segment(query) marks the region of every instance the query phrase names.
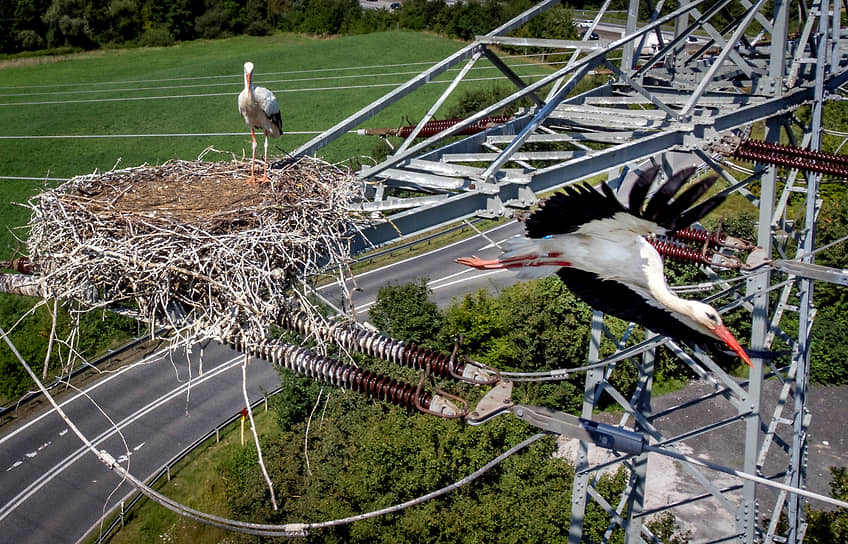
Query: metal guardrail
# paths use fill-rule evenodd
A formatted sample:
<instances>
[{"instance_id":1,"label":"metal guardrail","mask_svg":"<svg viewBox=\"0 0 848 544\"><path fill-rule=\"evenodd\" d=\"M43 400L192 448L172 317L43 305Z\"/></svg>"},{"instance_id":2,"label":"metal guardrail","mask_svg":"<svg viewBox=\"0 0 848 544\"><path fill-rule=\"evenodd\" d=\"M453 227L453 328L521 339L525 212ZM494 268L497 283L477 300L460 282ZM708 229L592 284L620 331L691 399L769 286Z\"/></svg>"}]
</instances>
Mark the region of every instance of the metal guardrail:
<instances>
[{"instance_id":1,"label":"metal guardrail","mask_svg":"<svg viewBox=\"0 0 848 544\"><path fill-rule=\"evenodd\" d=\"M113 358L147 341L150 337L144 337L136 338L132 341L114 350L109 350L103 355L94 361L83 365L66 377L56 377L53 382L44 387L49 391L65 383L70 379L88 370L92 367L96 367ZM8 406L0 406L0 423L5 415L18 409L41 395L41 391L30 391Z\"/></svg>"},{"instance_id":2,"label":"metal guardrail","mask_svg":"<svg viewBox=\"0 0 848 544\"><path fill-rule=\"evenodd\" d=\"M215 428L193 442L168 461L157 471L144 482L149 488L155 485L165 476L169 482L171 478L171 469L179 463L195 450L214 437L217 444L220 439L220 431L237 421L242 416L240 411L215 426ZM144 496L139 490L133 490L101 517L101 520L114 515L118 511L116 516L112 521L93 542L101 544L109 540L118 530L124 526L126 516L130 511ZM267 404L268 399L280 392L282 388L277 388L253 402L250 407L251 411L263 403ZM85 542L87 537L99 526L100 520L86 532L86 534L77 542Z\"/></svg>"},{"instance_id":3,"label":"metal guardrail","mask_svg":"<svg viewBox=\"0 0 848 544\"><path fill-rule=\"evenodd\" d=\"M424 243L428 243L434 239L439 237L469 227L465 222L461 223L447 229L436 232L425 237L391 246L385 249L379 251L355 258L354 261L356 263L368 261L386 255L391 255L394 253L413 246ZM474 224L484 220L481 218L472 218L467 222Z\"/></svg>"}]
</instances>

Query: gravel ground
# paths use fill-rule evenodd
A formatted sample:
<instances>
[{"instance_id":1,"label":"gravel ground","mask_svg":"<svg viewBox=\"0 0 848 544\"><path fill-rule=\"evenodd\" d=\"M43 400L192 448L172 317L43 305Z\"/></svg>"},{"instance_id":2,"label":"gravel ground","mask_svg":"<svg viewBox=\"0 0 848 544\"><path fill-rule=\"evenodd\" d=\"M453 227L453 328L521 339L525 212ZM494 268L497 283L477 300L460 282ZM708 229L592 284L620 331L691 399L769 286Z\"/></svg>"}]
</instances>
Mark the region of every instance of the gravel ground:
<instances>
[{"instance_id":1,"label":"gravel ground","mask_svg":"<svg viewBox=\"0 0 848 544\"><path fill-rule=\"evenodd\" d=\"M808 441L807 489L818 493L830 495L830 466L848 466L848 401L848 387L815 386L808 395L808 407L812 416ZM649 455L646 508L650 509L705 493L705 489L673 459L659 455ZM678 443L678 451L699 457L724 466L741 470L744 448L744 422L739 421ZM691 543L706 542L735 533L735 518L713 497L674 508L674 513L681 528L691 531ZM654 423L665 437L677 436L736 415L736 408L722 397L716 397L659 418ZM766 460L762 475L769 477L784 471L788 464L788 456L779 446L779 438L791 444L792 432L791 421L792 397L781 415L787 422L778 425L777 436ZM676 405L705 396L712 392L710 384L704 381L693 381L686 388L653 399L652 406L655 413ZM781 384L774 379L764 383L762 415L766 420L770 420L779 396ZM766 526L777 496L773 490L758 485L759 516L762 526ZM702 473L719 489L739 484L742 480L723 473L703 469ZM560 453L573 460L574 442L564 441ZM608 452L604 450L590 452L590 463L602 462ZM598 420L618 424L618 416L606 413L596 416ZM741 490L724 495L737 505L741 498ZM811 506L818 509L830 509L828 505L811 501Z\"/></svg>"}]
</instances>

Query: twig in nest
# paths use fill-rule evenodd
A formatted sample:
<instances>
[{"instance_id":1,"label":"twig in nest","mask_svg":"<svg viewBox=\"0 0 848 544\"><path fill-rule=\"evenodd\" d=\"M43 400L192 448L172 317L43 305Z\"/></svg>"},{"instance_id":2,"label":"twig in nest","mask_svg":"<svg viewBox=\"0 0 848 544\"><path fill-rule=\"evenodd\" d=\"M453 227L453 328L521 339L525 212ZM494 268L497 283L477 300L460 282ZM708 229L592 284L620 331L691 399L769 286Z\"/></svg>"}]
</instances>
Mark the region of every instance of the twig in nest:
<instances>
[{"instance_id":1,"label":"twig in nest","mask_svg":"<svg viewBox=\"0 0 848 544\"><path fill-rule=\"evenodd\" d=\"M292 306L312 312L311 303L296 290L300 279L346 262L349 253L348 240L363 220L350 211L352 202L361 198L361 188L352 173L314 158L302 158L268 174L272 183L259 186L245 184L250 164L243 162L170 161L158 167L140 167L75 178L57 188L33 197L28 204L32 211L28 249L41 270L40 285L47 296L82 302L85 306L127 308L146 321L173 328L175 343L240 336L246 344L265 338L268 325Z\"/></svg>"}]
</instances>

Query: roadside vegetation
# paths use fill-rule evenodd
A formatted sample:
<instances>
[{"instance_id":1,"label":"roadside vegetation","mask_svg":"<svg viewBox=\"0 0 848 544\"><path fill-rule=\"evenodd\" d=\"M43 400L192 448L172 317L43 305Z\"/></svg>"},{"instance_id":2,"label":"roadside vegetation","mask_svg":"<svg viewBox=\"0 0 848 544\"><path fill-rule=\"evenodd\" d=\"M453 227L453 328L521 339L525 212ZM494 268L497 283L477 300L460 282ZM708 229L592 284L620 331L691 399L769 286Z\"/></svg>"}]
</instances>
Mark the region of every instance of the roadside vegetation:
<instances>
[{"instance_id":1,"label":"roadside vegetation","mask_svg":"<svg viewBox=\"0 0 848 544\"><path fill-rule=\"evenodd\" d=\"M279 68L280 50L286 50L285 74L261 75L261 83L275 90L282 104L285 130L293 133L271 141L271 155L281 156L310 138L313 131L328 128L420 70L461 48L461 42L422 33L394 31L324 40L283 33L261 38L246 36L210 41L187 42L170 48L142 48L93 54L85 53L44 64L20 62L0 67L6 89L0 99L0 132L6 135L188 134L170 138L5 139L0 157L0 176L32 178L65 177L143 164L156 164L175 158L192 160L209 147L225 152L207 155L206 160L230 160L250 153L250 136L234 104L242 84L241 67L246 58L269 71ZM5 204L0 215L0 261L11 258L25 236L29 210L20 204L56 181L19 179L0 181L0 198ZM137 325L110 314L95 312L84 315L80 351L88 357L135 332ZM396 104L394 108L370 122L370 126L396 126L425 113L453 75L447 74ZM30 361L44 361L50 328L49 312L44 307L17 327L11 338ZM332 161L359 161L386 151L387 145L375 137L350 134L321 151ZM6 345L0 343L0 405L5 405L33 386ZM32 306L33 300L0 294L0 322L6 331ZM492 66L480 61L480 78L472 78L466 89L484 93L502 93L501 83L490 81ZM56 347L48 377L60 373L68 357ZM521 74L550 73L547 67L517 62L514 69ZM60 307L60 337L67 337L70 330L69 311ZM464 98L456 97L444 107L461 109ZM349 70L353 65L363 67L364 75Z\"/></svg>"},{"instance_id":2,"label":"roadside vegetation","mask_svg":"<svg viewBox=\"0 0 848 544\"><path fill-rule=\"evenodd\" d=\"M250 150L249 137L235 107L244 60L257 63L257 82L274 90L282 103L285 135L272 143L272 153L281 156L312 136L302 133L325 129L419 71L417 63L432 63L459 49L463 40L482 34L530 6L530 0L445 3L410 0L397 10L362 10L354 0L241 1L171 2L124 0L107 5L83 0L18 0L0 5L0 69L6 89L0 99L0 124L4 135L189 134L181 138L7 140L0 156L0 176L63 177L174 158L193 159L209 146L224 151L224 161ZM283 392L274 398L272 415L261 419L264 454L282 506L272 512L252 446L240 447L231 435L212 458L198 454L196 474L188 466L169 486L180 500L217 514L256 522L279 523L335 519L406 501L459 479L534 432L521 422L503 417L479 428L414 414L282 372ZM515 285L498 293L474 292L443 310L428 300L426 279L384 288L372 312L372 322L389 335L444 350L460 335L467 355L503 369L524 371L576 366L585 360L591 310L554 278ZM501 465L479 481L445 497L393 515L317 532L307 542L549 542L567 538L573 466L555 455L555 441L546 438ZM844 288L817 284L812 378L822 383L846 384L848 302ZM218 532L144 507L128 530L117 537L120 542L256 541L251 537ZM84 354L92 355L120 337L135 334L137 325L110 314L91 312L81 315ZM562 383L518 387L515 400L575 412L583 401L581 376ZM829 184L820 218L819 245L847 235L848 202L843 185ZM30 361L43 361L50 321L46 307L18 326L13 341ZM397 126L424 113L445 85L433 84L372 121L370 126ZM365 161L387 152L384 143L350 134L324 150L329 161ZM520 35L576 39L570 7L558 7L522 30ZM478 81L447 106L445 116L461 116L505 90L490 82ZM10 398L30 388L7 348L0 345L0 394ZM681 383L690 375L662 351L656 365L657 391ZM23 202L51 181L0 182L0 201ZM0 294L0 322L7 331L32 302ZM593 504L587 512L586 536L599 541L610 520ZM751 239L754 216L735 213L725 222L731 232ZM843 244L817 256L818 263L848 269L848 251ZM27 222L27 210L10 204L3 209L2 224L12 230ZM627 365L618 365L610 380L624 392L634 388L636 375ZM627 485L621 473L605 476L598 489L609 499ZM667 516L655 521L655 530L669 542L686 542ZM749 337L749 315L740 311L726 318L737 337ZM828 107L826 125L846 131L842 104ZM0 235L1 259L11 255L17 243L6 229ZM681 282L698 277L693 268L669 268L670 276ZM59 320L60 331L67 336L75 316L64 309ZM528 78L549 68L528 64L513 69ZM367 68L369 79L352 81L344 68ZM314 77L317 70L332 70L319 81L297 81L303 71ZM182 78L209 78L210 87L199 90ZM57 352L51 372L58 372L68 355ZM781 325L794 333L798 325L788 313ZM626 325L611 318L608 325L619 334ZM143 83L174 79L166 89ZM845 474L834 474L836 485L844 487ZM236 136L190 135L241 132ZM622 535L614 532L610 542L622 542ZM829 138L826 150L841 144Z\"/></svg>"}]
</instances>

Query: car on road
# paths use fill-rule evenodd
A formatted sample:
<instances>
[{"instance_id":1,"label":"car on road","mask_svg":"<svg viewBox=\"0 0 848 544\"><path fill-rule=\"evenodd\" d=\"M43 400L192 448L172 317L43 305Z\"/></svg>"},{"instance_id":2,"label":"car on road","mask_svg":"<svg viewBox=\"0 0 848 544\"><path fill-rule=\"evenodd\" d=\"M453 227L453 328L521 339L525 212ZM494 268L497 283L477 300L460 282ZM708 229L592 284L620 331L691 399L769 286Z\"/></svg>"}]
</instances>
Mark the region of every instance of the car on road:
<instances>
[{"instance_id":1,"label":"car on road","mask_svg":"<svg viewBox=\"0 0 848 544\"><path fill-rule=\"evenodd\" d=\"M399 9L401 7L400 3L396 2L394 2L390 4L390 9L393 10Z\"/></svg>"},{"instance_id":2,"label":"car on road","mask_svg":"<svg viewBox=\"0 0 848 544\"><path fill-rule=\"evenodd\" d=\"M584 35L584 37L587 37L587 39L592 40L599 40L599 37L597 33L595 32L590 32L592 33L588 33L587 32L588 36Z\"/></svg>"}]
</instances>

